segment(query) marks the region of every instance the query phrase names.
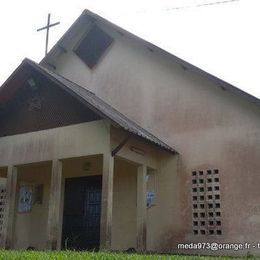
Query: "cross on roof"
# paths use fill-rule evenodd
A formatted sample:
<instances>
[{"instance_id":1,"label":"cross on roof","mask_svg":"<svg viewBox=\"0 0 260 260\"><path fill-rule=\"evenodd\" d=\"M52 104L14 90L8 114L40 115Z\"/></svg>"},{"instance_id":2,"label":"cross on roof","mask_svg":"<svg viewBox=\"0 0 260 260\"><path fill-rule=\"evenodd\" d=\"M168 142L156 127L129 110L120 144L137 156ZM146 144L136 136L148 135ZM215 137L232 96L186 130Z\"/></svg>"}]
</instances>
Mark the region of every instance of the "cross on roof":
<instances>
[{"instance_id":1,"label":"cross on roof","mask_svg":"<svg viewBox=\"0 0 260 260\"><path fill-rule=\"evenodd\" d=\"M45 56L47 55L48 49L49 32L49 28L57 25L61 23L59 22L55 22L57 23L50 24L50 19L51 15L49 12L47 20L47 26L45 26L41 28L37 29L37 32L43 30L47 29L46 30L46 41L45 52Z\"/></svg>"}]
</instances>

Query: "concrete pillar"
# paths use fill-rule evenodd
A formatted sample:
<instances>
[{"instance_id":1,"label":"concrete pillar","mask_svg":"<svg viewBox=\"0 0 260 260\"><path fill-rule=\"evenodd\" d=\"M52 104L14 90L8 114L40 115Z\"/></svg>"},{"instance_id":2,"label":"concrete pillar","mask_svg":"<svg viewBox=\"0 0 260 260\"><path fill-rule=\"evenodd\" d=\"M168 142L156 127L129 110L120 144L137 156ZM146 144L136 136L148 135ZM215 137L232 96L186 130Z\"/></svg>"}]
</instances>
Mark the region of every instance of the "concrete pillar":
<instances>
[{"instance_id":1,"label":"concrete pillar","mask_svg":"<svg viewBox=\"0 0 260 260\"><path fill-rule=\"evenodd\" d=\"M147 169L146 165L140 165L142 166L138 166L137 181L137 251L142 252L146 251L146 222L147 217L146 200L146 183Z\"/></svg>"},{"instance_id":2,"label":"concrete pillar","mask_svg":"<svg viewBox=\"0 0 260 260\"><path fill-rule=\"evenodd\" d=\"M62 163L60 160L56 159L52 161L51 187L50 185L49 209L48 214L47 235L47 249L51 250L55 250L59 247L58 243L59 235L59 227L60 213L61 215L60 209L62 186Z\"/></svg>"},{"instance_id":3,"label":"concrete pillar","mask_svg":"<svg viewBox=\"0 0 260 260\"><path fill-rule=\"evenodd\" d=\"M17 179L17 167L13 166L8 166L7 178L6 189L6 199L4 223L2 232L1 247L4 248L8 249L12 247L14 228L14 220L16 209L16 199Z\"/></svg>"},{"instance_id":4,"label":"concrete pillar","mask_svg":"<svg viewBox=\"0 0 260 260\"><path fill-rule=\"evenodd\" d=\"M114 168L114 157L112 157L110 153L103 155L103 165L102 186L102 194L101 215L100 240L100 249L104 249L109 250L111 249L111 239L112 219L113 197L113 190Z\"/></svg>"}]
</instances>

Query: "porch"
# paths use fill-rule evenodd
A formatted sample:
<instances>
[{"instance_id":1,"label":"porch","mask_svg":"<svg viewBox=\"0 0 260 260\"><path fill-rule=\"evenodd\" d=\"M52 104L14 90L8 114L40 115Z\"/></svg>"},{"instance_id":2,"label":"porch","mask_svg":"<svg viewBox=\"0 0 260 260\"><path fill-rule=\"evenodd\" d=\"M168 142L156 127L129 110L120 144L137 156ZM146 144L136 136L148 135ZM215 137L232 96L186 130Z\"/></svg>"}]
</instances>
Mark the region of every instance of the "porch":
<instances>
[{"instance_id":1,"label":"porch","mask_svg":"<svg viewBox=\"0 0 260 260\"><path fill-rule=\"evenodd\" d=\"M97 121L76 125L7 137L2 138L2 150L6 149L9 153L1 158L2 162L11 162L5 166L1 163L0 174L2 187L6 192L5 206L2 207L1 244L2 248L26 249L30 248L41 249L62 249L66 248L83 249L103 249L126 250L133 247L138 251L145 251L147 246L147 215L146 194L150 185L153 193L156 189L154 181L160 173L159 168L160 157L166 152L135 137L121 145L128 136L126 132L109 126L109 131L103 126L105 122ZM38 147L49 142L51 150ZM40 145L32 145L30 150L26 149L32 143ZM93 138L86 138L85 133L89 134ZM73 145L69 145L70 141L73 135ZM17 147L23 152L18 154ZM55 156L49 152L55 150ZM176 157L168 154L169 158ZM93 179L96 184L92 187ZM51 144L49 140L56 140ZM114 154L110 152L117 150Z\"/></svg>"},{"instance_id":2,"label":"porch","mask_svg":"<svg viewBox=\"0 0 260 260\"><path fill-rule=\"evenodd\" d=\"M2 245L7 248L22 249L32 248L39 249L60 249L71 248L80 250L85 249L112 248L125 250L129 248L135 248L144 249L146 233L145 224L145 185L146 181L145 177L151 169L119 157L108 157L101 155L95 155L19 165L1 168L1 177L6 179L6 204L5 213L7 217L3 226L2 235ZM99 177L102 182L94 190L88 185L93 181L93 177ZM96 197L92 208L86 205L93 203L93 199L89 198L88 194ZM72 187L76 185L77 180L79 190L75 192ZM87 228L89 224L92 225L91 235L86 234L91 231ZM71 225L71 231L66 230L67 225ZM87 184L82 188L82 184L84 180ZM67 222L74 217L75 222ZM26 198L25 191L29 194L25 203ZM82 228L86 229L86 233L82 232ZM98 225L93 224L98 220ZM80 220L75 225L76 220Z\"/></svg>"}]
</instances>

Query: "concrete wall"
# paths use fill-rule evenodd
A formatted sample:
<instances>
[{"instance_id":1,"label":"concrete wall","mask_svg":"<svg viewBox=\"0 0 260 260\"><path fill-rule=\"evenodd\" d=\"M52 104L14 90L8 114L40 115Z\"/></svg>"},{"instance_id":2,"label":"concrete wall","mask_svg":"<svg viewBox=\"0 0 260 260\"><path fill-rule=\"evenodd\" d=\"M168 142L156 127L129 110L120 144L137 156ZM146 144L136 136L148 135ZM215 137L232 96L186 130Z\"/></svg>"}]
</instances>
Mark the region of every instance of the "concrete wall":
<instances>
[{"instance_id":1,"label":"concrete wall","mask_svg":"<svg viewBox=\"0 0 260 260\"><path fill-rule=\"evenodd\" d=\"M112 243L112 249L121 251L126 250L130 248L136 248L136 212L137 190L137 167L125 161L121 160L116 160L115 162L114 183L113 204Z\"/></svg>"},{"instance_id":2,"label":"concrete wall","mask_svg":"<svg viewBox=\"0 0 260 260\"><path fill-rule=\"evenodd\" d=\"M136 248L136 192L137 178L136 180L137 166L144 163L148 168L147 191L155 191L155 205L146 209L147 219L147 250L152 251L165 251L169 249L169 245L174 239L179 231L181 222L180 217L180 199L179 195L180 189L180 185L179 156L168 153L133 136L132 136L117 154L117 158L125 158L126 162L124 160L119 164L117 163L115 168L113 221L112 244L114 249L121 250L125 250L129 248ZM127 134L121 130L111 127L111 143L113 149L124 139ZM139 154L131 150L133 147L143 152L143 154ZM127 161L136 163L134 165L127 163ZM120 239L124 233L124 240Z\"/></svg>"},{"instance_id":3,"label":"concrete wall","mask_svg":"<svg viewBox=\"0 0 260 260\"><path fill-rule=\"evenodd\" d=\"M54 158L62 159L90 155L101 154L110 147L110 128L108 123L103 120L99 120L91 122L74 125L41 131L10 136L0 138L0 166L26 164L34 162L48 161Z\"/></svg>"},{"instance_id":4,"label":"concrete wall","mask_svg":"<svg viewBox=\"0 0 260 260\"><path fill-rule=\"evenodd\" d=\"M161 163L159 169L155 171L151 171L147 186L148 191L153 190L156 192L155 205L147 209L147 249L150 251L157 251L166 252L172 250L172 243L175 242L177 237L181 235L181 218L180 214L181 210L180 195L179 196L180 188L180 172L178 168L179 164L178 156L174 156L165 154L161 159Z\"/></svg>"},{"instance_id":5,"label":"concrete wall","mask_svg":"<svg viewBox=\"0 0 260 260\"><path fill-rule=\"evenodd\" d=\"M116 155L117 157L121 157L137 164L144 164L151 168L155 169L159 168L162 150L156 146L149 143L143 139L137 137L133 135L131 135L131 136L125 144L121 148L117 153ZM114 150L120 144L129 136L129 133L119 128L116 128L112 126L111 129L110 133L111 139L111 150ZM135 152L133 151L133 148L138 150L141 153Z\"/></svg>"},{"instance_id":6,"label":"concrete wall","mask_svg":"<svg viewBox=\"0 0 260 260\"><path fill-rule=\"evenodd\" d=\"M61 55L55 63L57 67L57 72L82 85L87 87L122 112L173 146L181 155L181 162L180 174L174 179L169 180L174 188L176 182L179 186L172 190L173 195L164 199L173 200L177 208L177 212L172 208L169 212L179 225L177 229L173 228L161 238L162 244L159 249L176 249L176 242L185 242L207 240L227 241L232 242L257 241L260 234L259 188L260 178L259 172L260 164L260 132L259 107L227 91L216 84L188 70L184 70L181 66L157 50L149 50L139 43L111 31L110 34L115 37L115 41L96 67L92 71L70 50L74 47L68 45L68 53ZM191 201L191 171L202 169L218 168L220 172L223 234L218 237L196 237L192 234ZM168 239L170 235L175 237Z\"/></svg>"},{"instance_id":7,"label":"concrete wall","mask_svg":"<svg viewBox=\"0 0 260 260\"><path fill-rule=\"evenodd\" d=\"M13 248L18 249L26 249L29 247L34 247L35 249L42 250L46 248L47 232L48 209L49 203L49 195L51 172L51 163L46 163L42 164L35 164L18 167L18 171L17 190L15 211L14 220L14 229ZM17 211L19 195L19 190L22 185L30 185L34 188L38 184L43 184L43 199L42 204L34 203L32 204L32 208L30 212L20 213Z\"/></svg>"}]
</instances>

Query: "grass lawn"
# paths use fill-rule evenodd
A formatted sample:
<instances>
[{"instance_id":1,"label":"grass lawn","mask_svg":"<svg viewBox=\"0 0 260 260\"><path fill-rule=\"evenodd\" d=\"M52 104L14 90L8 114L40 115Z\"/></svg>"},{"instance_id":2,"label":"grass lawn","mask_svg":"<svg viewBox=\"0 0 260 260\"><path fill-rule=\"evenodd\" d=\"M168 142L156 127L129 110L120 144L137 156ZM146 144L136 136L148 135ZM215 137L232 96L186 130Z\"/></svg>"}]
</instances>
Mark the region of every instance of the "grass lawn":
<instances>
[{"instance_id":1,"label":"grass lawn","mask_svg":"<svg viewBox=\"0 0 260 260\"><path fill-rule=\"evenodd\" d=\"M247 259L247 257L242 258L220 257L206 257L192 256L156 255L145 255L117 253L95 252L84 252L62 251L49 251L45 252L37 251L8 251L0 250L0 260L13 259L39 259L43 260L48 259L58 259L56 260L65 259L70 259L74 260L79 259L89 259L93 260L98 259L102 260L103 259L119 260L123 259L140 260L150 259L159 260L196 260L200 259L205 260L212 260L216 259L220 260L237 259ZM258 258L249 258L252 259L260 259Z\"/></svg>"}]
</instances>

